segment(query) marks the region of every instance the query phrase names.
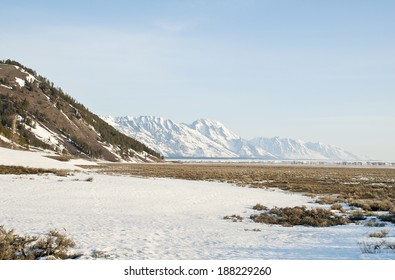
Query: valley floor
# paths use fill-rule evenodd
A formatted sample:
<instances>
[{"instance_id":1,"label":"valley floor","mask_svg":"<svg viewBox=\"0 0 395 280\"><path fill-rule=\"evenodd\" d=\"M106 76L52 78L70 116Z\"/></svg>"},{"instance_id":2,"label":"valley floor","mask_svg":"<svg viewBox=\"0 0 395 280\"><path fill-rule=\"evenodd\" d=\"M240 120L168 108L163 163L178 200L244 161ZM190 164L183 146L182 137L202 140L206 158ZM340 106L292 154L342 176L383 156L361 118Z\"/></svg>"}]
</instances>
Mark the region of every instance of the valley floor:
<instances>
[{"instance_id":1,"label":"valley floor","mask_svg":"<svg viewBox=\"0 0 395 280\"><path fill-rule=\"evenodd\" d=\"M77 244L76 251L83 254L82 259L89 259L97 257L112 259L395 259L394 251L371 254L362 254L358 243L369 240L369 234L383 228L374 228L352 224L327 228L270 226L251 222L248 218L254 211L251 206L261 202L268 206L313 206L313 200L304 195L279 190L244 188L226 183L158 178L145 178L122 175L113 176L95 173L76 172L72 175L63 178L55 175L0 175L0 224L21 234L41 235L52 229L57 229L68 234ZM237 214L246 218L241 222L233 222L222 219L225 215ZM387 224L389 232L387 240L394 240L395 229L393 225Z\"/></svg>"}]
</instances>

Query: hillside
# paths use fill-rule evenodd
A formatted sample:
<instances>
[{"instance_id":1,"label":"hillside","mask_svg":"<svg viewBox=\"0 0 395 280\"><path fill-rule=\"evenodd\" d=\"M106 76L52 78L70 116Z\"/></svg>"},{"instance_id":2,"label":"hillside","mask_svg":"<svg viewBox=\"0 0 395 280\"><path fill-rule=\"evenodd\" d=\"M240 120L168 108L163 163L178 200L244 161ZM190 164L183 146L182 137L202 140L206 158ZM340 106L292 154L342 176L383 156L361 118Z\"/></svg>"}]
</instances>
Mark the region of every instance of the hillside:
<instances>
[{"instance_id":1,"label":"hillside","mask_svg":"<svg viewBox=\"0 0 395 280\"><path fill-rule=\"evenodd\" d=\"M99 159L116 162L121 161L160 161L161 155L148 147L144 144L119 132L70 96L47 79L39 75L34 71L14 61L0 61L0 146L17 149L29 149L50 150L61 155L91 159Z\"/></svg>"},{"instance_id":2,"label":"hillside","mask_svg":"<svg viewBox=\"0 0 395 280\"><path fill-rule=\"evenodd\" d=\"M266 138L262 137L248 140L242 138L227 128L221 123L217 121L202 119L196 121L191 124L177 124L172 121L162 118L149 116L135 117L103 117L103 119L120 131L135 138L144 143L153 147L160 153L171 158L180 158L184 157L193 158L232 158L255 159L303 160L323 160L338 161L359 160L358 157L346 151L339 147L322 143L315 143L278 137Z\"/></svg>"}]
</instances>

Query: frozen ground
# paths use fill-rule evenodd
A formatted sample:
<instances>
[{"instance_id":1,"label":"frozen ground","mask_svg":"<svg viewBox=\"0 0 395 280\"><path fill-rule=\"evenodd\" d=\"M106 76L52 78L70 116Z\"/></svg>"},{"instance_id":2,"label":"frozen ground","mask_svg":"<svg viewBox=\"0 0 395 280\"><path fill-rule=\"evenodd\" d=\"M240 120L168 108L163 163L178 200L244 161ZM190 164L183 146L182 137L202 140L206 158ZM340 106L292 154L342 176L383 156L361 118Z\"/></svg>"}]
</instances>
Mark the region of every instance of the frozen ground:
<instances>
[{"instance_id":1,"label":"frozen ground","mask_svg":"<svg viewBox=\"0 0 395 280\"><path fill-rule=\"evenodd\" d=\"M0 147L0 165L18 166L22 166L35 168L56 169L65 169L82 170L75 165L95 165L95 163L87 160L79 159L71 160L67 162L63 162L53 159L47 157L55 155L47 152L35 152L29 151L13 150L5 148Z\"/></svg>"},{"instance_id":2,"label":"frozen ground","mask_svg":"<svg viewBox=\"0 0 395 280\"><path fill-rule=\"evenodd\" d=\"M258 202L270 206L288 206L305 205L312 206L310 199L299 194L293 194L284 192L236 187L228 184L211 182L201 182L167 179L148 179L124 176L113 176L77 172L71 177L58 177L54 175L0 175L0 224L4 224L8 229L14 228L19 233L40 235L51 229L65 230L78 244L77 251L84 254L83 258L92 258L92 253L98 251L108 258L115 259L395 259L395 253L361 254L358 241L365 240L370 233L382 229L352 225L327 228L293 227L289 228L252 223L247 219L242 222L234 222L223 220L223 216L237 214L247 217L255 211L250 208ZM389 236L393 236L395 229L389 226ZM94 177L92 182L86 181L89 177Z\"/></svg>"}]
</instances>

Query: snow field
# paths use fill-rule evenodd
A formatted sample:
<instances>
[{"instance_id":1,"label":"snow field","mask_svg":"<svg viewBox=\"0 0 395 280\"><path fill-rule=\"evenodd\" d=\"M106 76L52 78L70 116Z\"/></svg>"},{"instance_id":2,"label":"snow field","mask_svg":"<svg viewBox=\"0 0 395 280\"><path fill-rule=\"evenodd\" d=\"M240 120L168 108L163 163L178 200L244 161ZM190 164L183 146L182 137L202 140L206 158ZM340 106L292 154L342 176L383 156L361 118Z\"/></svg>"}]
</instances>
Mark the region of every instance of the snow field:
<instances>
[{"instance_id":1,"label":"snow field","mask_svg":"<svg viewBox=\"0 0 395 280\"><path fill-rule=\"evenodd\" d=\"M52 156L56 154L45 152L38 152L14 150L9 149L0 147L0 165L17 166L22 166L34 168L55 169L59 169L82 170L75 165L95 165L96 163L81 159L77 159L66 162L62 162L54 159L48 158L48 156Z\"/></svg>"},{"instance_id":2,"label":"snow field","mask_svg":"<svg viewBox=\"0 0 395 280\"><path fill-rule=\"evenodd\" d=\"M395 259L395 254L361 254L358 243L376 229L353 225L324 228L295 227L289 228L252 223L247 218L242 222L232 222L222 219L226 215L238 214L246 218L255 211L250 208L258 202L270 207L277 206L281 207L303 205L312 206L310 197L279 191L245 188L222 183L166 179L140 178L125 176L113 176L90 173L76 173L68 177L58 177L54 175L0 175L0 224L24 234L43 234L52 229L64 230L78 245L77 251L84 254L83 258L91 259L94 252L101 252L109 259L362 259L366 258ZM85 180L90 177L94 177L92 183Z\"/></svg>"}]
</instances>

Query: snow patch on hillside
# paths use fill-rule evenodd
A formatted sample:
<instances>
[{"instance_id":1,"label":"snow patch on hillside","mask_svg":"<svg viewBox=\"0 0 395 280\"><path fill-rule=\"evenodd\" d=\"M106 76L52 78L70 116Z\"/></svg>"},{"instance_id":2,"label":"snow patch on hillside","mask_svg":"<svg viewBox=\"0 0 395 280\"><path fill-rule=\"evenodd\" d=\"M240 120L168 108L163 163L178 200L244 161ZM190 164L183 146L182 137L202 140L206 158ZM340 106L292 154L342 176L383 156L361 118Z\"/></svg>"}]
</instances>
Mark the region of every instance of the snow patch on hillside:
<instances>
[{"instance_id":1,"label":"snow patch on hillside","mask_svg":"<svg viewBox=\"0 0 395 280\"><path fill-rule=\"evenodd\" d=\"M2 84L0 84L0 86L1 86L7 89L12 89L12 87Z\"/></svg>"},{"instance_id":2,"label":"snow patch on hillside","mask_svg":"<svg viewBox=\"0 0 395 280\"><path fill-rule=\"evenodd\" d=\"M22 68L19 69L22 73L26 74L26 78L25 78L28 82L32 83L36 81L38 81L35 77Z\"/></svg>"},{"instance_id":3,"label":"snow patch on hillside","mask_svg":"<svg viewBox=\"0 0 395 280\"><path fill-rule=\"evenodd\" d=\"M62 149L64 148L60 143L60 141L59 136L51 131L43 125L37 122L36 122L34 127L29 126L25 125L26 129L31 131L38 139L47 144L54 146L56 146Z\"/></svg>"},{"instance_id":4,"label":"snow patch on hillside","mask_svg":"<svg viewBox=\"0 0 395 280\"><path fill-rule=\"evenodd\" d=\"M78 160L71 160L67 162L63 162L53 159L47 157L55 155L54 153L42 152L23 151L17 150L13 150L0 147L0 165L15 166L21 166L34 168L55 169L67 169L80 170L80 168L75 165L80 165L84 164L95 165L92 162L80 159Z\"/></svg>"},{"instance_id":5,"label":"snow patch on hillside","mask_svg":"<svg viewBox=\"0 0 395 280\"><path fill-rule=\"evenodd\" d=\"M22 78L15 77L15 80L17 84L21 87L24 87L25 85L25 80L21 79Z\"/></svg>"}]
</instances>

